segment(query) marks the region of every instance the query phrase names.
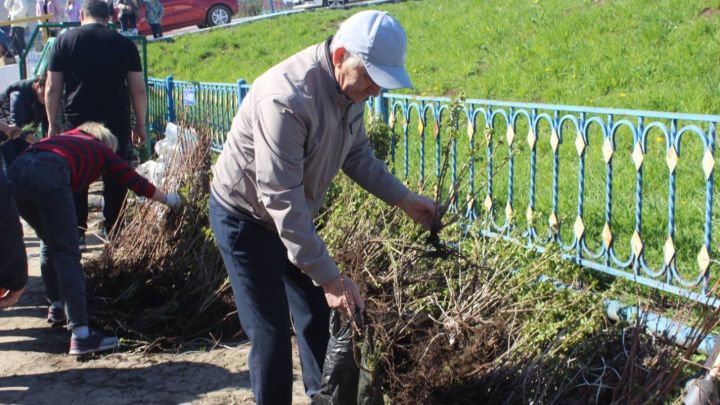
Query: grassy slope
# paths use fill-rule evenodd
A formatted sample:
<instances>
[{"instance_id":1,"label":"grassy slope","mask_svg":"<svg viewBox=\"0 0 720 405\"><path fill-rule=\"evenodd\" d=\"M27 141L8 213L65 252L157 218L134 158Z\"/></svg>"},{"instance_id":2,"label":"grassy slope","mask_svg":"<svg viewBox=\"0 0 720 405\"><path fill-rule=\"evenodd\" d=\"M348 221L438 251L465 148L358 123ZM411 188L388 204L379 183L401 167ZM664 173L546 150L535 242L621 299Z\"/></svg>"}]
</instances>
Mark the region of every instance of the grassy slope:
<instances>
[{"instance_id":1,"label":"grassy slope","mask_svg":"<svg viewBox=\"0 0 720 405\"><path fill-rule=\"evenodd\" d=\"M405 26L410 44L407 65L416 86L411 93L429 95L464 95L477 98L703 113L720 113L719 69L720 49L719 16L702 16L701 10L718 3L707 0L608 0L595 4L588 0L487 0L423 0L378 7L396 15ZM171 73L181 80L231 82L243 77L251 83L260 73L287 56L332 34L340 21L354 12L322 10L179 39L173 43L151 44L149 51L150 76L161 77ZM704 181L699 165L703 146L688 136L678 170L676 211L678 263L687 276L697 273L695 259L701 243L704 206ZM656 267L662 262L662 249L667 233L667 169L664 162L663 138L653 132L644 170L643 227L647 260ZM624 258L630 255L630 237L634 229L635 175L630 156L632 145L629 134L621 130L617 138L613 193L613 227L616 251ZM592 129L586 169L585 220L588 244L594 249L600 248L606 183L597 127ZM572 241L577 202L577 159L572 138L561 145L560 208L561 234L566 242ZM521 141L515 145L515 220L522 229L527 198L529 151L524 141L527 125L521 122L516 130ZM541 232L547 232L547 219L550 212L551 162L546 133L538 148L537 208L536 221ZM494 178L494 197L499 217L504 215L508 178L506 169ZM418 173L416 116L411 118L410 173ZM495 165L508 154L501 123L495 142ZM426 136L426 153L432 160L434 141ZM714 235L720 235L720 221L714 221ZM425 168L427 175L434 169L429 162Z\"/></svg>"},{"instance_id":2,"label":"grassy slope","mask_svg":"<svg viewBox=\"0 0 720 405\"><path fill-rule=\"evenodd\" d=\"M607 0L596 5L587 0L520 0L514 1L424 0L377 7L391 12L401 20L407 30L410 46L407 65L416 86L415 93L433 95L455 94L462 90L469 97L523 101L706 113L720 112L720 67L719 19L699 15L706 6L718 6L711 0ZM339 22L353 12L324 10L264 21L202 35L182 37L173 43L152 44L149 49L150 76L157 77L173 74L179 79L205 81L232 82L241 77L251 81L269 67L293 53L332 34Z\"/></svg>"}]
</instances>

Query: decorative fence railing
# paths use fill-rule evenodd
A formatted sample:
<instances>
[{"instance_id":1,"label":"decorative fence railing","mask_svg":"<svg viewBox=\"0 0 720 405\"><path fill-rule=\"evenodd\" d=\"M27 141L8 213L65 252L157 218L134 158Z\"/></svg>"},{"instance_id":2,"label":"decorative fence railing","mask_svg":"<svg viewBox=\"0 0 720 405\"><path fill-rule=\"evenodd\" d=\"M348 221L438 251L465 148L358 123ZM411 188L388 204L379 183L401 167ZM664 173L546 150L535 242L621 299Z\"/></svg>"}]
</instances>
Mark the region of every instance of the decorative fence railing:
<instances>
[{"instance_id":1,"label":"decorative fence railing","mask_svg":"<svg viewBox=\"0 0 720 405\"><path fill-rule=\"evenodd\" d=\"M502 237L541 252L556 245L564 258L586 267L715 306L717 275L713 273L712 249L720 222L713 209L715 184L715 138L720 116L670 113L468 99L463 101L463 113L458 124L463 136L449 140L449 98L419 97L386 93L368 102L371 110L381 114L392 130L391 167L402 180L425 188L439 177L443 156L450 158L451 180L458 181L457 196L451 207L486 236ZM186 121L211 127L214 149L219 151L232 119L249 87L242 79L234 84L179 82L170 77L165 80L150 79L150 125L162 129L167 121L174 121L177 108L182 105Z\"/></svg>"},{"instance_id":2,"label":"decorative fence railing","mask_svg":"<svg viewBox=\"0 0 720 405\"><path fill-rule=\"evenodd\" d=\"M175 122L179 119L187 125L209 128L213 137L212 149L220 152L226 134L242 99L249 89L244 80L238 80L235 84L217 83L204 83L173 80L171 75L164 80L152 78L148 80L148 88L149 110L148 123L151 131L162 132L168 122ZM177 116L178 111L182 113L182 117Z\"/></svg>"}]
</instances>

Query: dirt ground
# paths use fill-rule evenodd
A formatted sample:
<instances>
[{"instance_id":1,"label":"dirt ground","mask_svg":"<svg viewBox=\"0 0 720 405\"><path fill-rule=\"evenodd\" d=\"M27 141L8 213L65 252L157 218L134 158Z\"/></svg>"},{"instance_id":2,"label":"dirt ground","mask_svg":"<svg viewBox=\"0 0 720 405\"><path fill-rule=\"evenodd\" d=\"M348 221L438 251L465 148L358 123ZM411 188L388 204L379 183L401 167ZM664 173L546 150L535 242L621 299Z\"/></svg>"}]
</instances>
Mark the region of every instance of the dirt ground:
<instances>
[{"instance_id":1,"label":"dirt ground","mask_svg":"<svg viewBox=\"0 0 720 405\"><path fill-rule=\"evenodd\" d=\"M146 354L123 351L122 347L116 352L96 356L91 359L80 359L68 355L70 333L63 328L51 328L46 322L47 308L39 267L39 241L29 227L25 226L25 242L28 254L30 278L27 291L15 307L0 312L0 404L112 404L254 404L247 365L249 346L248 342L224 342L214 350L190 351L168 354ZM295 345L293 343L295 367L293 389L293 402L297 404L309 403L304 394ZM88 236L89 249L84 255L95 254L103 248L97 238Z\"/></svg>"}]
</instances>

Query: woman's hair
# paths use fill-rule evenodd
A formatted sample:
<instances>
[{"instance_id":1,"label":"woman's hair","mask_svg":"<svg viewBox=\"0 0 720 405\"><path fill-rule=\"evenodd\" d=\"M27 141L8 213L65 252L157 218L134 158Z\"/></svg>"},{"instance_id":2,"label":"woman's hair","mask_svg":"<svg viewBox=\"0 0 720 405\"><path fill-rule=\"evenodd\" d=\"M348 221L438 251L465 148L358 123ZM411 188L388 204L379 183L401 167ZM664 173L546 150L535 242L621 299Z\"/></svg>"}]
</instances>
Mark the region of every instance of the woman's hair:
<instances>
[{"instance_id":1,"label":"woman's hair","mask_svg":"<svg viewBox=\"0 0 720 405\"><path fill-rule=\"evenodd\" d=\"M101 124L96 122L86 122L79 126L78 129L91 135L98 139L115 152L117 151L118 143L117 139L111 132L111 131Z\"/></svg>"}]
</instances>

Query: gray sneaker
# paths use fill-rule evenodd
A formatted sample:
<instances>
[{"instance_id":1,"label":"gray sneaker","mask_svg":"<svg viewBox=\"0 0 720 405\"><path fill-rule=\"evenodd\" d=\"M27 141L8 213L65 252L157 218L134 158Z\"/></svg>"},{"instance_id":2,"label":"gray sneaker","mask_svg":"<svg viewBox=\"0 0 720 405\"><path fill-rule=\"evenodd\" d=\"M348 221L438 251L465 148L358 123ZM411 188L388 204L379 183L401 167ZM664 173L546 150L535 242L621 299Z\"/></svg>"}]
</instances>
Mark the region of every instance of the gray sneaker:
<instances>
[{"instance_id":1,"label":"gray sneaker","mask_svg":"<svg viewBox=\"0 0 720 405\"><path fill-rule=\"evenodd\" d=\"M119 340L115 337L105 336L91 329L88 337L83 339L77 338L74 336L71 337L69 355L80 355L98 352L115 349L115 348L119 347Z\"/></svg>"}]
</instances>

